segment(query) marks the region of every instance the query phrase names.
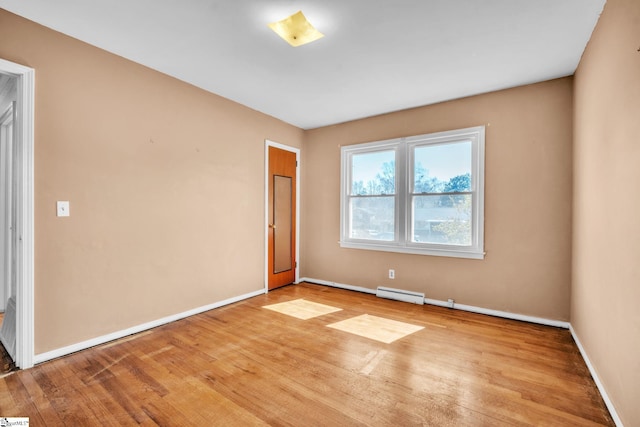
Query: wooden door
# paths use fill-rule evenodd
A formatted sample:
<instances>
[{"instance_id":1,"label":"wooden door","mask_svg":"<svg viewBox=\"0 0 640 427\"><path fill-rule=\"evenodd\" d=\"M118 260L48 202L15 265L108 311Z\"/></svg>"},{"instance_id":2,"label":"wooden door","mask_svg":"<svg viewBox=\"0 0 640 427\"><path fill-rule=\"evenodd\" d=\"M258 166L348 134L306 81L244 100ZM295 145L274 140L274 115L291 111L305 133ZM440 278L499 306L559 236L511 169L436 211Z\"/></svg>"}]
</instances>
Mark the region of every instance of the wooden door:
<instances>
[{"instance_id":1,"label":"wooden door","mask_svg":"<svg viewBox=\"0 0 640 427\"><path fill-rule=\"evenodd\" d=\"M268 200L268 290L274 289L294 282L296 269L296 187L296 172L297 166L296 153L269 146Z\"/></svg>"}]
</instances>

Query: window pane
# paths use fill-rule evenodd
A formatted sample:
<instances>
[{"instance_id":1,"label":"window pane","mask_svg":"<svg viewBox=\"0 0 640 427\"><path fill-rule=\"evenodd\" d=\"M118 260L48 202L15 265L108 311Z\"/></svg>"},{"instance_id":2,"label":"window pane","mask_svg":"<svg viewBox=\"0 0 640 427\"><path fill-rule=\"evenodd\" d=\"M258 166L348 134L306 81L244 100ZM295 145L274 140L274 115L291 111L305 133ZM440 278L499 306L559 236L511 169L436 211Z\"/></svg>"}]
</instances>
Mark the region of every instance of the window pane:
<instances>
[{"instance_id":1,"label":"window pane","mask_svg":"<svg viewBox=\"0 0 640 427\"><path fill-rule=\"evenodd\" d=\"M365 239L385 241L395 241L395 197L359 197L350 199L350 238L359 239Z\"/></svg>"},{"instance_id":2,"label":"window pane","mask_svg":"<svg viewBox=\"0 0 640 427\"><path fill-rule=\"evenodd\" d=\"M472 197L469 193L464 195L426 196L413 196L412 211L412 242L468 246L472 244Z\"/></svg>"},{"instance_id":3,"label":"window pane","mask_svg":"<svg viewBox=\"0 0 640 427\"><path fill-rule=\"evenodd\" d=\"M453 143L418 146L414 149L414 193L466 192L471 191L472 141L464 141Z\"/></svg>"},{"instance_id":4,"label":"window pane","mask_svg":"<svg viewBox=\"0 0 640 427\"><path fill-rule=\"evenodd\" d=\"M371 153L357 154L352 155L351 174L351 195L368 195L395 194L395 151L380 151Z\"/></svg>"}]
</instances>

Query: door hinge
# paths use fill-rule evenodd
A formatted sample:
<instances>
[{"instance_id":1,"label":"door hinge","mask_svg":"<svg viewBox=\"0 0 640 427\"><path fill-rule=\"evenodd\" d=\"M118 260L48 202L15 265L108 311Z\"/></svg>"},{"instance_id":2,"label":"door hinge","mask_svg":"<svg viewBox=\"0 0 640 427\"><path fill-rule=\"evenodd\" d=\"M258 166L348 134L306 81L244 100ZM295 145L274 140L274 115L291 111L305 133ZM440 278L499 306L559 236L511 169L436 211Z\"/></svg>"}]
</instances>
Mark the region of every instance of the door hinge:
<instances>
[{"instance_id":1,"label":"door hinge","mask_svg":"<svg viewBox=\"0 0 640 427\"><path fill-rule=\"evenodd\" d=\"M296 161L296 167L298 167L298 161Z\"/></svg>"},{"instance_id":2,"label":"door hinge","mask_svg":"<svg viewBox=\"0 0 640 427\"><path fill-rule=\"evenodd\" d=\"M299 267L298 266L298 262L296 260L295 264L295 268Z\"/></svg>"}]
</instances>

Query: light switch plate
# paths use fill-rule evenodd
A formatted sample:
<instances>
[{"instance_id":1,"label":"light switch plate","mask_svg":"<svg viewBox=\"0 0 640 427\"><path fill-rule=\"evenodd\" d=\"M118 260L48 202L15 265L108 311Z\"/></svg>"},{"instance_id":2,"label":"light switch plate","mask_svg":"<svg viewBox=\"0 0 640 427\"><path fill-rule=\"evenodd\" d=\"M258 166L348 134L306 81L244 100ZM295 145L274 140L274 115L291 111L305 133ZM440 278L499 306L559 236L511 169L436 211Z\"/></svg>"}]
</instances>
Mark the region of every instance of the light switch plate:
<instances>
[{"instance_id":1,"label":"light switch plate","mask_svg":"<svg viewBox=\"0 0 640 427\"><path fill-rule=\"evenodd\" d=\"M57 216L60 217L66 217L70 216L69 203L69 201L57 201Z\"/></svg>"}]
</instances>

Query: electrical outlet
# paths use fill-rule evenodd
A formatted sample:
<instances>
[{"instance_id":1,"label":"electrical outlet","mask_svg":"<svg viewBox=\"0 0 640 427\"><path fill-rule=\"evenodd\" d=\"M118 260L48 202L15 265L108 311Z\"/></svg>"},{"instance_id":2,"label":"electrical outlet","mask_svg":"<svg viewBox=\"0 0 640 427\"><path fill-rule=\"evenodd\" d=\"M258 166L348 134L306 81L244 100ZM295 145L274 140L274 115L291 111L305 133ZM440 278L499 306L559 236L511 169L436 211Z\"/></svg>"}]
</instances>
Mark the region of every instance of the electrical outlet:
<instances>
[{"instance_id":1,"label":"electrical outlet","mask_svg":"<svg viewBox=\"0 0 640 427\"><path fill-rule=\"evenodd\" d=\"M389 269L389 271L388 275L389 279L395 279L395 270L391 269Z\"/></svg>"},{"instance_id":2,"label":"electrical outlet","mask_svg":"<svg viewBox=\"0 0 640 427\"><path fill-rule=\"evenodd\" d=\"M448 299L447 303L447 307L450 308L454 308L455 301L453 300L455 299Z\"/></svg>"}]
</instances>

